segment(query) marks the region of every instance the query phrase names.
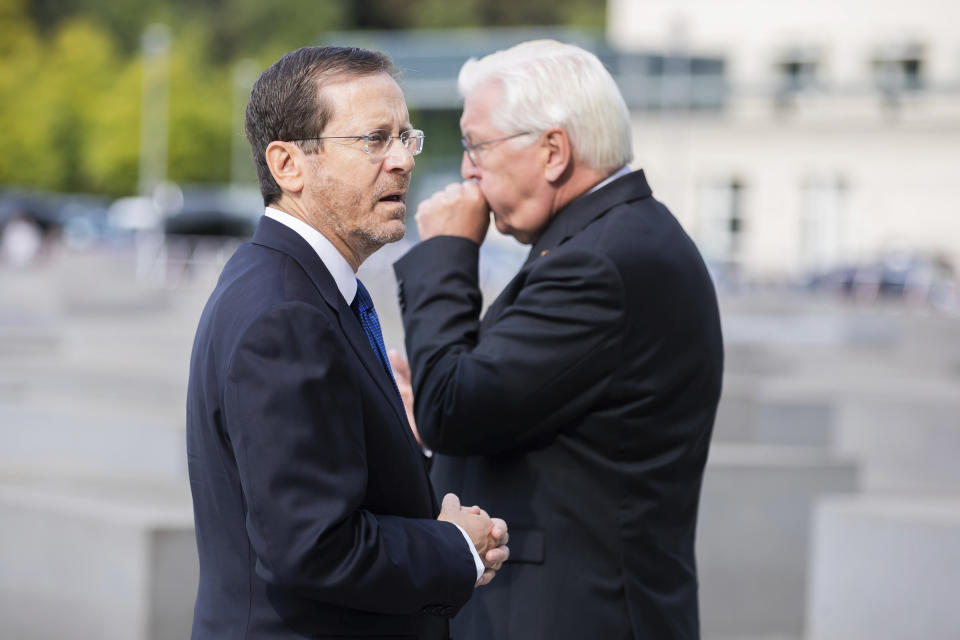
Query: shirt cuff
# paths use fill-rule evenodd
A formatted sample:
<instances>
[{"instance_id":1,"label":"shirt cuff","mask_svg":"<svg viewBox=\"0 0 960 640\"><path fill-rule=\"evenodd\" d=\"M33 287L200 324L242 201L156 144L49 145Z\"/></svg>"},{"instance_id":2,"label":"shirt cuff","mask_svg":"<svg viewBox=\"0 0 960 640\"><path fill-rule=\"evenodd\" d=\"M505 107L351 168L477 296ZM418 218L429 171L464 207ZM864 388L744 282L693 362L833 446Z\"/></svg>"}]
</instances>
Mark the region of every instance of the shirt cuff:
<instances>
[{"instance_id":1,"label":"shirt cuff","mask_svg":"<svg viewBox=\"0 0 960 640\"><path fill-rule=\"evenodd\" d=\"M460 530L466 541L474 560L477 571L477 577L476 581L478 583L484 571L484 566L472 541L466 531L459 525L454 525Z\"/></svg>"}]
</instances>

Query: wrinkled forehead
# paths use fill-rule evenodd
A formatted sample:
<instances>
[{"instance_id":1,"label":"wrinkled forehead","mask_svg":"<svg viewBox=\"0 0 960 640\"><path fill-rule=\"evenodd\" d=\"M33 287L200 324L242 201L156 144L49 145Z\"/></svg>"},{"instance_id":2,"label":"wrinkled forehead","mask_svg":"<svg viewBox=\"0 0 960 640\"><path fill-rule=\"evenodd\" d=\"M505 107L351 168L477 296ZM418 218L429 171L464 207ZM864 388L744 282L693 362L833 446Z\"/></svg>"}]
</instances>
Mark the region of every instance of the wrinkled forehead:
<instances>
[{"instance_id":1,"label":"wrinkled forehead","mask_svg":"<svg viewBox=\"0 0 960 640\"><path fill-rule=\"evenodd\" d=\"M500 82L495 80L491 80L482 84L465 96L463 113L460 119L460 127L463 135L470 137L480 134L500 133L497 129L495 122L495 116L502 103L503 95L503 88Z\"/></svg>"},{"instance_id":2,"label":"wrinkled forehead","mask_svg":"<svg viewBox=\"0 0 960 640\"><path fill-rule=\"evenodd\" d=\"M386 73L378 73L369 75L341 75L318 80L321 100L329 110L331 116L326 129L331 130L336 127L357 126L366 129L357 133L380 128L389 130L410 128L409 112L402 91L393 77Z\"/></svg>"}]
</instances>

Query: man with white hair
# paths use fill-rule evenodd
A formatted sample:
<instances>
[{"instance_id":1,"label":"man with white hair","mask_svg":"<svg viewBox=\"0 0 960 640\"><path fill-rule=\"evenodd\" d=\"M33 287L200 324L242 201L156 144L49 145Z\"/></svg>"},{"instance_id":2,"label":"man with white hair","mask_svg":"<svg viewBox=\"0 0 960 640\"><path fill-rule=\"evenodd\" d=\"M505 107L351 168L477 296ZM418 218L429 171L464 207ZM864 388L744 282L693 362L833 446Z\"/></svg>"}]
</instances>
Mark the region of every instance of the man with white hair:
<instances>
[{"instance_id":1,"label":"man with white hair","mask_svg":"<svg viewBox=\"0 0 960 640\"><path fill-rule=\"evenodd\" d=\"M465 63L458 82L465 101L460 124L463 135L462 184L451 185L422 204L416 216L422 242L396 263L420 441L436 453L431 475L436 487L497 512L511 523L511 556L497 581L476 596L454 620L453 635L457 640L699 638L694 536L701 481L721 386L723 352L715 290L696 247L666 207L653 198L643 171L631 171L630 115L615 83L596 57L576 46L536 40ZM492 212L497 229L533 246L522 268L480 320L478 255ZM404 363L396 359L408 399L410 379Z\"/></svg>"}]
</instances>

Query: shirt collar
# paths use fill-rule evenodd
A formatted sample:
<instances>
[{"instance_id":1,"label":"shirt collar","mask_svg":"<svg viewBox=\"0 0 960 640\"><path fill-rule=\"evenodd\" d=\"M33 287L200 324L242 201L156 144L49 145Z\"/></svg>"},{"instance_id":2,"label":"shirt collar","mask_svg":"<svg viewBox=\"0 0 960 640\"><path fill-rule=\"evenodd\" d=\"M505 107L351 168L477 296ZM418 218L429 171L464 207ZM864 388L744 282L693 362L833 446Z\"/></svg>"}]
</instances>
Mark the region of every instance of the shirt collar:
<instances>
[{"instance_id":1,"label":"shirt collar","mask_svg":"<svg viewBox=\"0 0 960 640\"><path fill-rule=\"evenodd\" d=\"M629 165L624 165L624 166L591 188L587 193L591 193L600 189L615 180L631 172Z\"/></svg>"},{"instance_id":2,"label":"shirt collar","mask_svg":"<svg viewBox=\"0 0 960 640\"><path fill-rule=\"evenodd\" d=\"M314 250L334 279L338 289L348 304L352 304L357 290L357 281L355 273L349 263L330 241L320 232L302 220L273 207L266 207L264 215L288 227L302 237Z\"/></svg>"}]
</instances>

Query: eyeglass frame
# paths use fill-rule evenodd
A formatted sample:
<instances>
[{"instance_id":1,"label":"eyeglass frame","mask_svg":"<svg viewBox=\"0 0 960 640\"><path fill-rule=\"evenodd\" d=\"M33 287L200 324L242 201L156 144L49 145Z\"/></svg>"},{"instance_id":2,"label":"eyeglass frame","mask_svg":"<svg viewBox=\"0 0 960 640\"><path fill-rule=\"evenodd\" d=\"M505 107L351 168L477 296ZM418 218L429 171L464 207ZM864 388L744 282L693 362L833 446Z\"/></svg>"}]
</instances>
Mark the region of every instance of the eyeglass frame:
<instances>
[{"instance_id":1,"label":"eyeglass frame","mask_svg":"<svg viewBox=\"0 0 960 640\"><path fill-rule=\"evenodd\" d=\"M292 139L291 142L296 142L314 140L341 139L364 140L363 150L366 154L374 157L385 156L392 146L392 140L398 139L406 150L414 157L422 153L426 135L422 130L416 129L409 129L395 136L390 135L386 135L386 139L390 142L386 142L383 150L376 154L371 151L369 147L371 136L380 133L387 133L386 129L377 129L362 135L336 136L323 136ZM410 139L418 139L419 141L416 149L412 151L402 139L406 135Z\"/></svg>"},{"instance_id":2,"label":"eyeglass frame","mask_svg":"<svg viewBox=\"0 0 960 640\"><path fill-rule=\"evenodd\" d=\"M536 131L526 131L502 137L470 144L465 136L461 136L461 144L468 157L475 168L481 168L477 158L474 155L474 150L478 148L487 146L495 143L504 141L525 135L537 133Z\"/></svg>"}]
</instances>

